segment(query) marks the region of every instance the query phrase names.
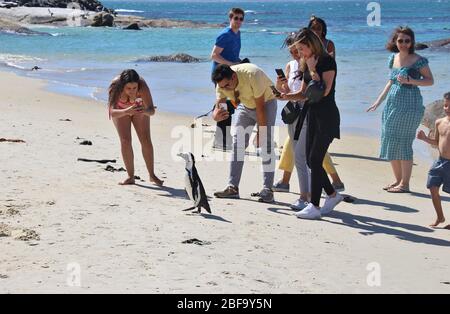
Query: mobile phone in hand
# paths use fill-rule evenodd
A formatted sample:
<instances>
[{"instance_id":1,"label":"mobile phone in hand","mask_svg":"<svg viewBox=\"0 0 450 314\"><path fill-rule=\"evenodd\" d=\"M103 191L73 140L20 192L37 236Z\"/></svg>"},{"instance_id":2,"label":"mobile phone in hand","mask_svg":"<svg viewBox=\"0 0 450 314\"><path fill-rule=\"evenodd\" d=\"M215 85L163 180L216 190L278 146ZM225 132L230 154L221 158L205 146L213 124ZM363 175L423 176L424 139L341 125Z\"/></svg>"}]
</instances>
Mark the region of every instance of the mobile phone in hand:
<instances>
[{"instance_id":1,"label":"mobile phone in hand","mask_svg":"<svg viewBox=\"0 0 450 314\"><path fill-rule=\"evenodd\" d=\"M280 97L281 95L281 93L274 87L276 86L271 86L272 91L273 93L276 97Z\"/></svg>"},{"instance_id":2,"label":"mobile phone in hand","mask_svg":"<svg viewBox=\"0 0 450 314\"><path fill-rule=\"evenodd\" d=\"M281 69L275 69L276 72L278 77L284 79L286 78L286 76L283 70Z\"/></svg>"},{"instance_id":3,"label":"mobile phone in hand","mask_svg":"<svg viewBox=\"0 0 450 314\"><path fill-rule=\"evenodd\" d=\"M227 103L219 103L219 108L225 111L228 111L228 107Z\"/></svg>"}]
</instances>

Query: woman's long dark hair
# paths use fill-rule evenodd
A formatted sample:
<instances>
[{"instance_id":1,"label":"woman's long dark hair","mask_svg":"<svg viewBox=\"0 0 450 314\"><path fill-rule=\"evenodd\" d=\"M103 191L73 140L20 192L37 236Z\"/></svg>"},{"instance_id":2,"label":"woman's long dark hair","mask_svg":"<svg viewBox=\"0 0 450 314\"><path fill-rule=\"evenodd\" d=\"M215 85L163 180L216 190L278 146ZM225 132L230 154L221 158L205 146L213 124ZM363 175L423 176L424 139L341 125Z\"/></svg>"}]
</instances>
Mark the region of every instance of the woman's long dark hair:
<instances>
[{"instance_id":1,"label":"woman's long dark hair","mask_svg":"<svg viewBox=\"0 0 450 314\"><path fill-rule=\"evenodd\" d=\"M327 34L327 25L325 21L324 20L313 15L312 17L311 15L310 21L308 27L310 29L312 29L313 24L316 23L320 24L322 28L322 34L321 34L323 38L326 38Z\"/></svg>"},{"instance_id":2,"label":"woman's long dark hair","mask_svg":"<svg viewBox=\"0 0 450 314\"><path fill-rule=\"evenodd\" d=\"M139 75L134 69L128 69L123 71L120 75L118 79L114 80L111 84L109 88L109 99L108 103L110 108L115 108L116 105L123 91L125 86L129 83L138 83L138 90L142 89L141 88L141 80Z\"/></svg>"}]
</instances>

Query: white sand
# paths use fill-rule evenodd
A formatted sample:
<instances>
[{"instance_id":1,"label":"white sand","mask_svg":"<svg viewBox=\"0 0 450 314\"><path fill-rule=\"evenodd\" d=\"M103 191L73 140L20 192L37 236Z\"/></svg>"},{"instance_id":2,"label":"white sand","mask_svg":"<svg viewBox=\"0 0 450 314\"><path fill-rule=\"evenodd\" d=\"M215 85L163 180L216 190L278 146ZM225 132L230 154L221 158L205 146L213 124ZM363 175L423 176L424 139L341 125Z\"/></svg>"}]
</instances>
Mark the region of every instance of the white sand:
<instances>
[{"instance_id":1,"label":"white sand","mask_svg":"<svg viewBox=\"0 0 450 314\"><path fill-rule=\"evenodd\" d=\"M125 174L105 172L104 165L77 162L78 157L101 159L118 159L117 167L122 167L119 140L102 104L42 91L45 83L7 73L0 73L0 137L23 139L27 144L0 143L0 236L3 228L8 236L0 237L0 293L96 293L107 292L222 293L298 293L302 292L397 293L403 292L450 293L449 249L450 234L448 230L433 230L426 226L434 220L435 214L425 186L428 162L417 161L411 187L418 195L390 195L380 189L391 180L389 164L372 159L378 155L378 140L346 135L331 148L334 153L347 155L334 158L340 173L346 184L348 193L359 198L356 204L341 204L334 215L319 221L299 221L285 205L295 201L295 194L277 194L276 199L282 204L266 205L249 200L249 195L259 189L262 181L259 162L246 163L241 188L242 200L211 200L214 216L188 216L181 210L191 205L184 197L184 163L172 161L170 151L175 140L170 138L171 130L178 125L189 126L192 121L189 117L158 113L152 120L152 136L155 144L157 173L165 178L167 187L160 189L149 184L139 147L135 139L136 174L147 180L140 186L123 187L116 185ZM198 162L198 168L209 196L226 185L228 168L227 162ZM67 269L69 263L77 263L81 268L81 287L71 287L66 283L71 274ZM368 266L371 262L381 267L381 285L372 287L367 284ZM13 239L26 229L35 231L41 240L22 241ZM191 238L209 241L211 245L199 246L180 243ZM94 146L79 146L77 136L93 141ZM298 186L294 176L292 189L297 192ZM448 217L448 201L444 205ZM58 121L68 118L73 122Z\"/></svg>"}]
</instances>

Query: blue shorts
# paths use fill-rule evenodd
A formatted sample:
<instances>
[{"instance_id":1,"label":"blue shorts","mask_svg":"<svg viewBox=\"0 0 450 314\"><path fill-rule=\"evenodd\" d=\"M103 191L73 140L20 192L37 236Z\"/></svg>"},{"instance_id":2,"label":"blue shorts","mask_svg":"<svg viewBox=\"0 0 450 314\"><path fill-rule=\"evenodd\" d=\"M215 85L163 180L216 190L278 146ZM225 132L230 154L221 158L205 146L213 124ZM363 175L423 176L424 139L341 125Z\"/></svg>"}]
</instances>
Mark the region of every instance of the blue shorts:
<instances>
[{"instance_id":1,"label":"blue shorts","mask_svg":"<svg viewBox=\"0 0 450 314\"><path fill-rule=\"evenodd\" d=\"M432 187L439 187L443 186L443 191L450 194L450 160L442 158L435 162L432 168L430 169L428 178L427 187L429 189Z\"/></svg>"}]
</instances>

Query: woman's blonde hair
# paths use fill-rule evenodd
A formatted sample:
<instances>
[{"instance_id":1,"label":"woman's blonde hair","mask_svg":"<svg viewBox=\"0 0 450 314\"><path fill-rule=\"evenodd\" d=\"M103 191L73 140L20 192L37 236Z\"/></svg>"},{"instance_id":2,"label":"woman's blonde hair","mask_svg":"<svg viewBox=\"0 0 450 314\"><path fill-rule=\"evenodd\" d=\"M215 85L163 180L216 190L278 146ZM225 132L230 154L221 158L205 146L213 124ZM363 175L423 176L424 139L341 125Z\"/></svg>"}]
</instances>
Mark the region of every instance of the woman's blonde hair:
<instances>
[{"instance_id":1,"label":"woman's blonde hair","mask_svg":"<svg viewBox=\"0 0 450 314\"><path fill-rule=\"evenodd\" d=\"M311 49L313 55L317 57L327 56L328 54L324 46L322 41L312 30L304 28L297 35L296 39L295 44L299 44L299 43L303 44L307 46ZM306 61L304 57L302 57L300 63L300 71L304 72L308 71Z\"/></svg>"}]
</instances>

